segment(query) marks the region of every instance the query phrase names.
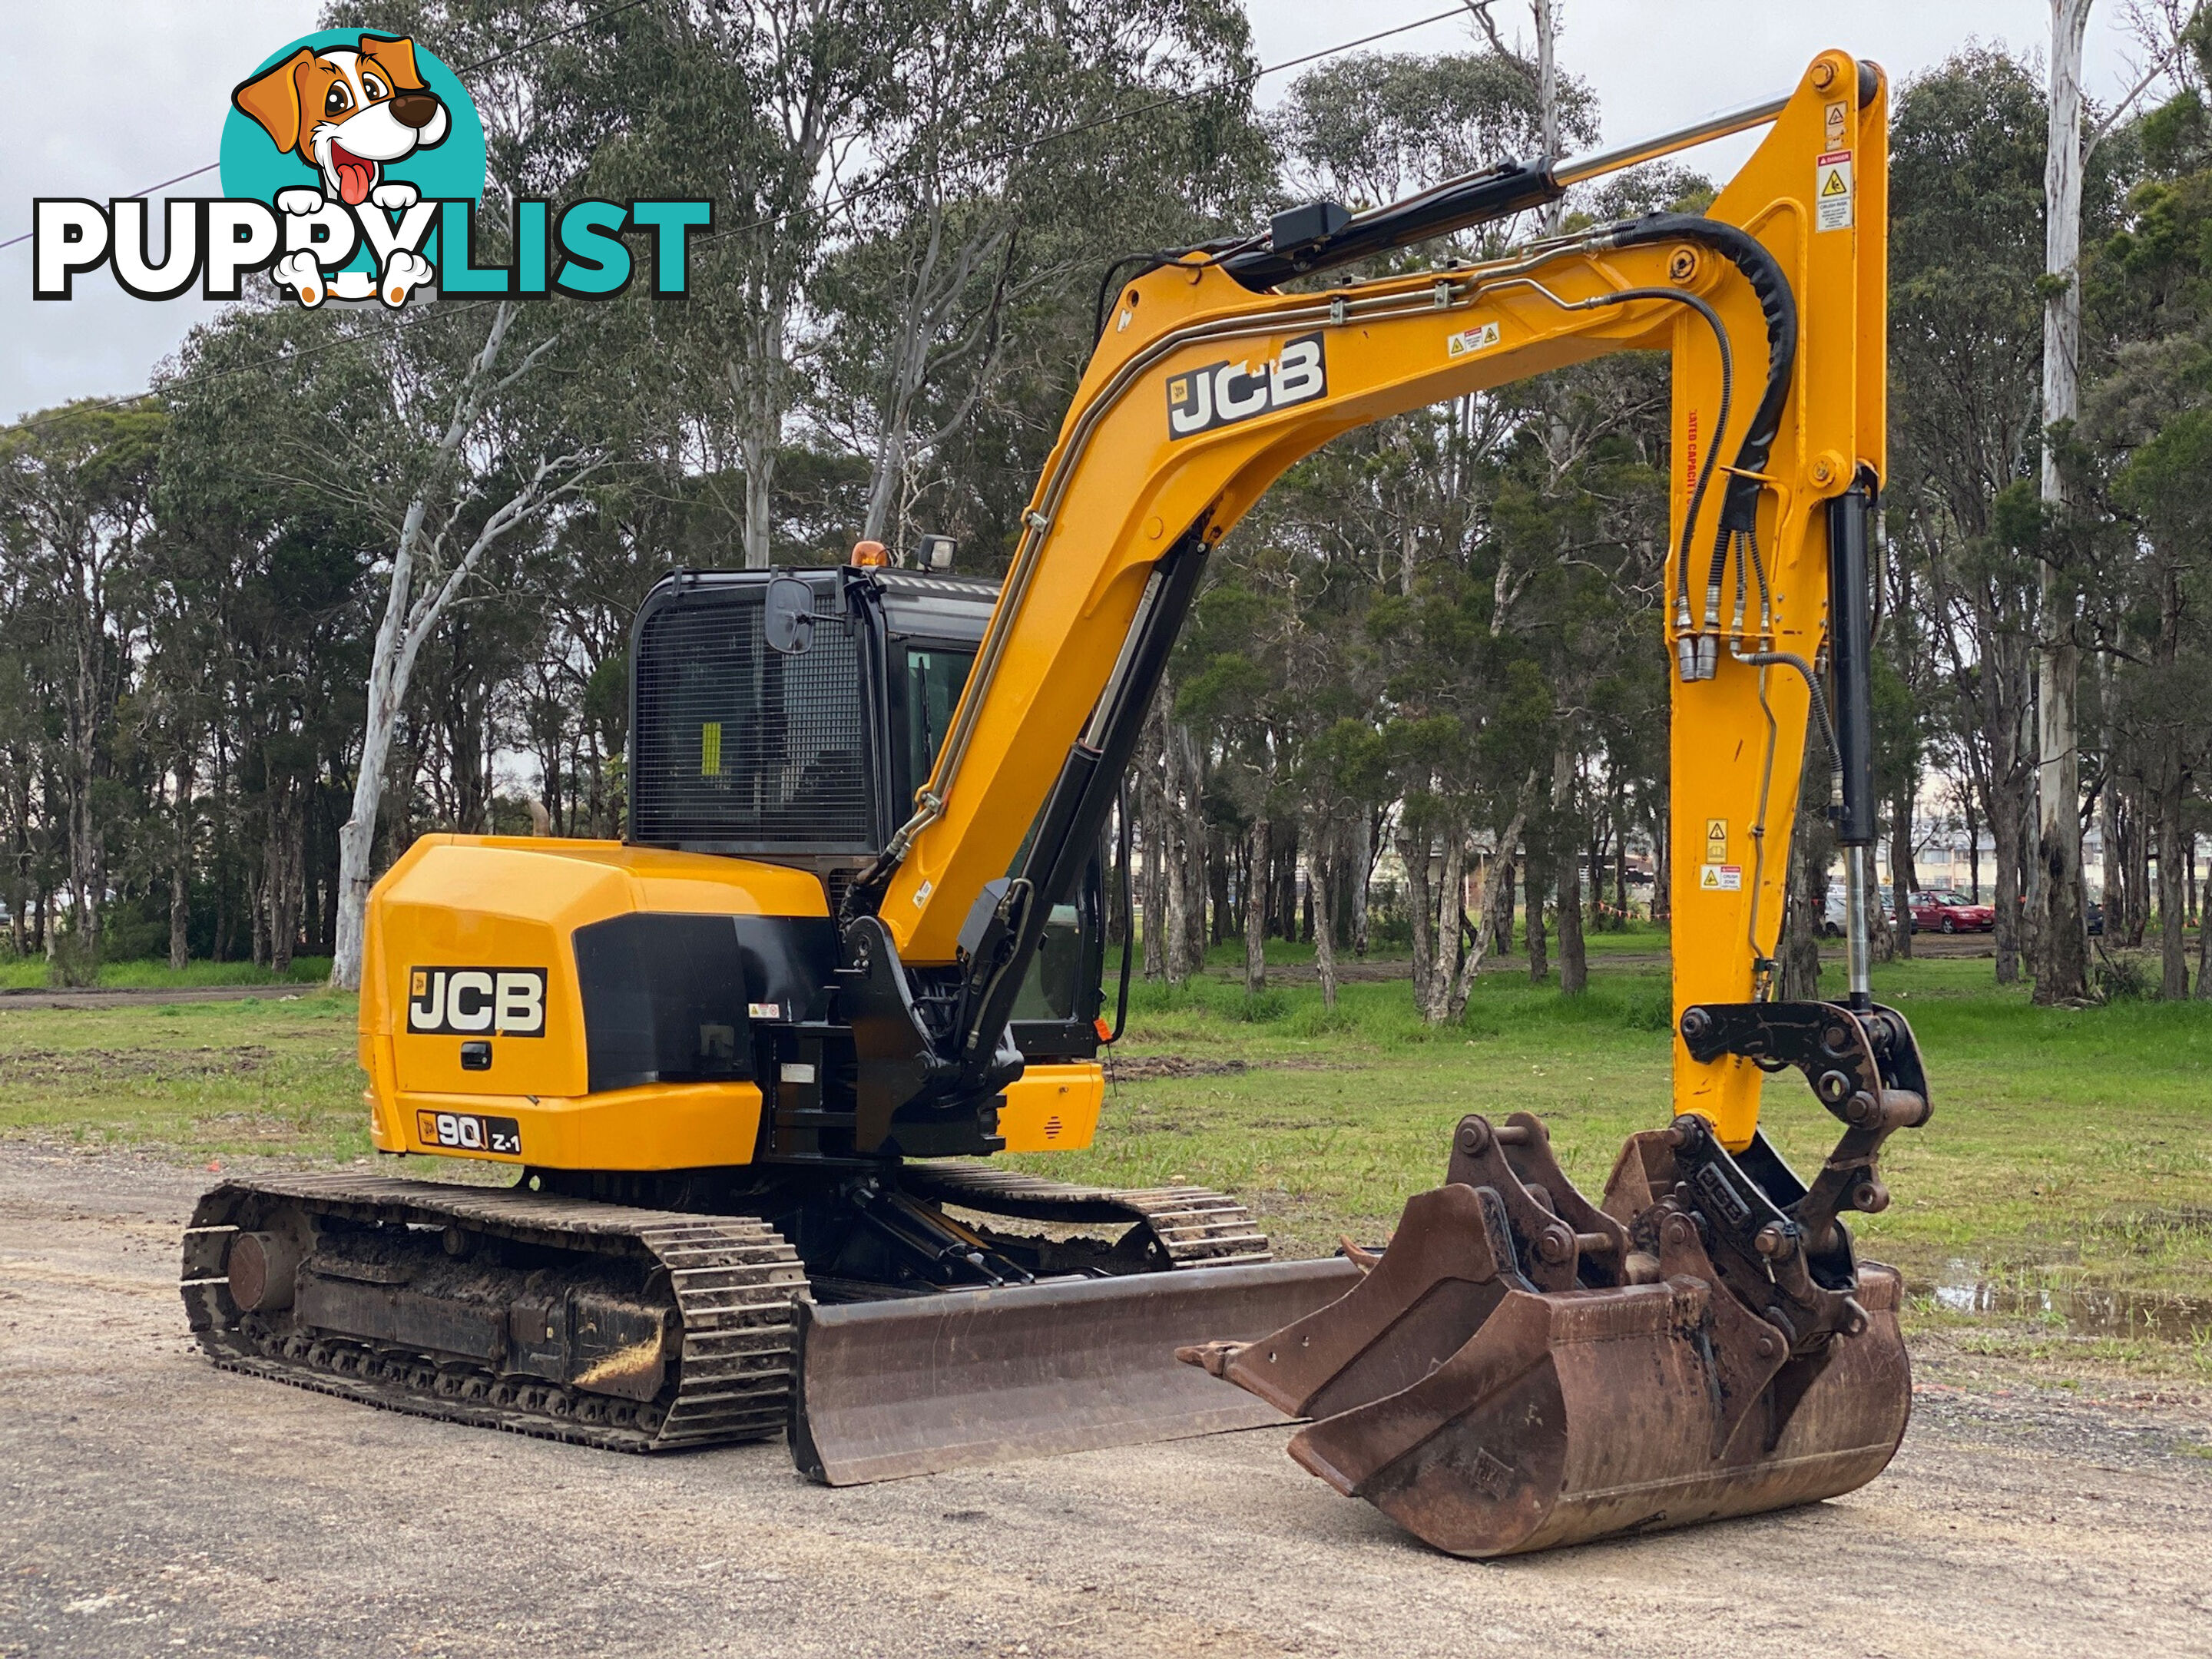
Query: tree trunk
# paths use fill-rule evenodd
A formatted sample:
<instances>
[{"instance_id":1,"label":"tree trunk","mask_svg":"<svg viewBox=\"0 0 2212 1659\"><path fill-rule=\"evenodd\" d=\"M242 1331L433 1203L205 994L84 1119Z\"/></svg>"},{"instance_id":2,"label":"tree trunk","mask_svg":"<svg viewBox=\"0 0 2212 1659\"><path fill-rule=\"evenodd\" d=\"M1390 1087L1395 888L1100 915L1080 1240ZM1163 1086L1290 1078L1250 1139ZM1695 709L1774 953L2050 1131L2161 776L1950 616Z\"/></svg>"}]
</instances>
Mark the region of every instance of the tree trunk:
<instances>
[{"instance_id":1,"label":"tree trunk","mask_svg":"<svg viewBox=\"0 0 2212 1659\"><path fill-rule=\"evenodd\" d=\"M753 326L754 345L749 362L727 364L725 373L738 406L735 435L744 474L743 542L745 568L768 569L773 559L773 486L784 434L787 351L787 307L777 303L768 306Z\"/></svg>"},{"instance_id":2,"label":"tree trunk","mask_svg":"<svg viewBox=\"0 0 2212 1659\"><path fill-rule=\"evenodd\" d=\"M1424 1016L1430 1024L1439 1024L1449 1018L1452 993L1462 957L1463 945L1465 835L1457 826L1448 826L1444 832L1441 878L1437 894L1437 908L1434 944L1435 956Z\"/></svg>"},{"instance_id":3,"label":"tree trunk","mask_svg":"<svg viewBox=\"0 0 2212 1659\"><path fill-rule=\"evenodd\" d=\"M2075 701L2079 672L2071 584L2046 549L2040 572L2041 634L2037 665L2039 769L2037 859L2040 892L2034 1000L2039 1004L2080 1000L2087 995L2087 959L2082 894ZM2051 429L2072 422L2077 414L2081 295L2078 271L2081 187L2082 47L2092 0L2051 0L2051 39L2045 183L2047 296L2044 308L2042 501L2054 513L2065 506L2065 487Z\"/></svg>"},{"instance_id":4,"label":"tree trunk","mask_svg":"<svg viewBox=\"0 0 2212 1659\"><path fill-rule=\"evenodd\" d=\"M2183 807L2188 787L2188 775L2173 756L2164 757L2160 767L2158 848L2158 881L2161 951L2161 999L2168 1000L2185 1000L2189 992L2184 935L2185 915Z\"/></svg>"},{"instance_id":5,"label":"tree trunk","mask_svg":"<svg viewBox=\"0 0 2212 1659\"><path fill-rule=\"evenodd\" d=\"M1425 830L1417 836L1410 832L1401 833L1397 846L1407 875L1407 906L1412 936L1413 981L1416 1009L1426 1018L1435 961L1432 930L1435 911L1430 862L1431 848L1429 834Z\"/></svg>"},{"instance_id":6,"label":"tree trunk","mask_svg":"<svg viewBox=\"0 0 2212 1659\"><path fill-rule=\"evenodd\" d=\"M1779 995L1785 1001L1820 1000L1820 946L1826 921L1830 869L1835 849L1835 829L1826 811L1830 783L1825 743L1808 730L1799 804L1793 829L1786 881L1784 921L1778 949Z\"/></svg>"},{"instance_id":7,"label":"tree trunk","mask_svg":"<svg viewBox=\"0 0 2212 1659\"><path fill-rule=\"evenodd\" d=\"M2018 745L2008 731L2006 742L1992 744L1992 781L1989 809L1995 866L1993 874L1995 980L2000 986L2017 983L2021 975L2023 913L2020 874L2025 862L2023 840L2024 775Z\"/></svg>"},{"instance_id":8,"label":"tree trunk","mask_svg":"<svg viewBox=\"0 0 2212 1659\"><path fill-rule=\"evenodd\" d=\"M1553 0L1532 0L1537 55L1538 94L1541 154L1555 159L1559 154L1559 105L1556 65L1557 21ZM1545 234L1556 235L1563 222L1564 203L1560 200L1547 205L1544 216Z\"/></svg>"},{"instance_id":9,"label":"tree trunk","mask_svg":"<svg viewBox=\"0 0 2212 1659\"><path fill-rule=\"evenodd\" d=\"M1336 950L1336 850L1339 838L1335 823L1322 811L1310 814L1308 834L1308 891L1312 906L1316 964L1325 1010L1334 1011L1338 1001Z\"/></svg>"},{"instance_id":10,"label":"tree trunk","mask_svg":"<svg viewBox=\"0 0 2212 1659\"><path fill-rule=\"evenodd\" d=\"M1909 960L1913 953L1913 931L1910 905L1911 895L1918 886L1912 842L1912 821L1915 792L1909 780L1892 801L1891 860L1895 955Z\"/></svg>"},{"instance_id":11,"label":"tree trunk","mask_svg":"<svg viewBox=\"0 0 2212 1659\"><path fill-rule=\"evenodd\" d=\"M1160 979L1166 971L1166 945L1170 931L1167 918L1168 848L1172 843L1163 770L1166 763L1167 689L1164 685L1152 716L1139 765L1144 866L1140 898L1144 975L1148 981Z\"/></svg>"},{"instance_id":12,"label":"tree trunk","mask_svg":"<svg viewBox=\"0 0 2212 1659\"><path fill-rule=\"evenodd\" d=\"M2199 1000L2212 1000L2212 917L2200 917L2197 976L2194 996Z\"/></svg>"},{"instance_id":13,"label":"tree trunk","mask_svg":"<svg viewBox=\"0 0 2212 1659\"><path fill-rule=\"evenodd\" d=\"M1265 816L1256 816L1249 829L1247 841L1249 865L1245 895L1243 939L1245 952L1245 988L1249 997L1266 988L1265 942L1268 906L1267 901L1273 865L1271 853L1272 823Z\"/></svg>"},{"instance_id":14,"label":"tree trunk","mask_svg":"<svg viewBox=\"0 0 2212 1659\"><path fill-rule=\"evenodd\" d=\"M350 815L339 830L340 877L337 899L338 914L331 983L335 989L360 989L367 902L372 878L372 854L386 772L407 683L398 659L410 589L404 571L394 568L384 616L374 647L362 746ZM419 525L419 501L410 510L410 521Z\"/></svg>"},{"instance_id":15,"label":"tree trunk","mask_svg":"<svg viewBox=\"0 0 2212 1659\"><path fill-rule=\"evenodd\" d=\"M1482 947L1504 954L1510 953L1512 945L1516 872L1513 854L1525 832L1529 806L1529 789L1525 782L1513 816L1497 839L1497 851L1484 895L1482 931L1484 935Z\"/></svg>"},{"instance_id":16,"label":"tree trunk","mask_svg":"<svg viewBox=\"0 0 2212 1659\"><path fill-rule=\"evenodd\" d=\"M269 919L270 967L280 979L289 975L297 936L300 878L302 865L299 781L289 777L272 781L266 861L265 892Z\"/></svg>"},{"instance_id":17,"label":"tree trunk","mask_svg":"<svg viewBox=\"0 0 2212 1659\"><path fill-rule=\"evenodd\" d=\"M1826 813L1816 807L1800 806L1791 842L1779 963L1779 995L1784 1001L1820 1000L1820 943L1826 915L1832 830ZM1808 776L1817 771L1825 781L1826 770L1808 766Z\"/></svg>"},{"instance_id":18,"label":"tree trunk","mask_svg":"<svg viewBox=\"0 0 2212 1659\"><path fill-rule=\"evenodd\" d=\"M172 853L168 954L169 965L173 972L182 972L189 962L189 921L193 768L189 756L179 756L175 767L174 836Z\"/></svg>"},{"instance_id":19,"label":"tree trunk","mask_svg":"<svg viewBox=\"0 0 2212 1659\"><path fill-rule=\"evenodd\" d=\"M1588 975L1583 931L1580 833L1573 820L1573 790L1577 756L1575 743L1571 737L1562 739L1554 753L1551 794L1551 841L1562 853L1558 867L1557 917L1561 970L1560 988L1563 994L1578 994L1587 988Z\"/></svg>"},{"instance_id":20,"label":"tree trunk","mask_svg":"<svg viewBox=\"0 0 2212 1659\"><path fill-rule=\"evenodd\" d=\"M1505 869L1510 881L1510 866L1501 866L1500 861L1492 859L1484 889L1480 923L1472 930L1473 938L1465 948L1449 990L1446 1012L1448 1019L1454 1024L1463 1018L1474 981L1490 944L1493 893L1499 881L1501 867Z\"/></svg>"},{"instance_id":21,"label":"tree trunk","mask_svg":"<svg viewBox=\"0 0 2212 1659\"><path fill-rule=\"evenodd\" d=\"M1966 791L1963 811L1969 858L1972 898L1978 905L1982 899L1981 864L1978 840L1980 831L1972 802L1972 791L1971 787Z\"/></svg>"},{"instance_id":22,"label":"tree trunk","mask_svg":"<svg viewBox=\"0 0 2212 1659\"><path fill-rule=\"evenodd\" d=\"M2130 877L2129 895L2130 902L2124 938L2130 948L2141 947L2149 919L2151 896L2149 813L2140 779L2136 779L2137 789L2131 791L2127 817L2130 828L2128 841Z\"/></svg>"},{"instance_id":23,"label":"tree trunk","mask_svg":"<svg viewBox=\"0 0 2212 1659\"><path fill-rule=\"evenodd\" d=\"M1163 733L1164 763L1164 817L1167 824L1161 853L1166 866L1165 938L1164 974L1170 985L1182 985L1193 973L1191 912L1194 897L1191 852L1182 844L1188 823L1182 805L1184 785L1184 746L1166 711L1171 706L1164 686L1163 690Z\"/></svg>"},{"instance_id":24,"label":"tree trunk","mask_svg":"<svg viewBox=\"0 0 2212 1659\"><path fill-rule=\"evenodd\" d=\"M1524 891L1524 921L1529 979L1532 984L1543 984L1548 978L1547 942L1544 918L1544 900L1549 880L1551 861L1547 850L1542 851L1532 842L1522 860Z\"/></svg>"},{"instance_id":25,"label":"tree trunk","mask_svg":"<svg viewBox=\"0 0 2212 1659\"><path fill-rule=\"evenodd\" d=\"M1349 885L1352 914L1351 947L1356 956L1364 959L1370 947L1370 890L1377 838L1373 820L1367 811L1362 811L1354 818L1354 837L1348 862L1352 877Z\"/></svg>"}]
</instances>

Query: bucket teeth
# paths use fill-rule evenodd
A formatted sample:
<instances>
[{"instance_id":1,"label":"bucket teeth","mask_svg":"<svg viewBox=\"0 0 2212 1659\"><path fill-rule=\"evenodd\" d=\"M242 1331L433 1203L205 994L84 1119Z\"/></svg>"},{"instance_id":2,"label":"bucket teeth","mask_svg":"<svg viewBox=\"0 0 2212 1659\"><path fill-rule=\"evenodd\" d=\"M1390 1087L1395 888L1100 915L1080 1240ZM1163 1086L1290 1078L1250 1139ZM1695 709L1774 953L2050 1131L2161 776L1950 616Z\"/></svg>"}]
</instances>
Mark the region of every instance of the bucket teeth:
<instances>
[{"instance_id":1,"label":"bucket teeth","mask_svg":"<svg viewBox=\"0 0 2212 1659\"><path fill-rule=\"evenodd\" d=\"M1565 1180L1535 1119L1520 1113L1500 1126L1471 1115L1455 1132L1448 1183L1411 1198L1388 1247L1339 1299L1256 1341L1190 1344L1177 1357L1309 1423L1290 1442L1291 1457L1343 1493L1367 1499L1435 1547L1474 1557L1501 1555L1802 1504L1852 1490L1880 1474L1901 1440L1910 1405L1909 1366L1896 1319L1899 1280L1888 1268L1856 1263L1850 1284L1795 1291L1748 1243L1760 1213L1715 1223L1694 1201L1702 1171L1722 1160L1721 1194L1764 1190L1712 1142L1680 1129L1637 1137L1623 1152L1602 1206L1592 1206ZM1777 1184L1794 1181L1764 1146L1747 1160ZM1754 1285L1738 1255L1771 1268Z\"/></svg>"}]
</instances>

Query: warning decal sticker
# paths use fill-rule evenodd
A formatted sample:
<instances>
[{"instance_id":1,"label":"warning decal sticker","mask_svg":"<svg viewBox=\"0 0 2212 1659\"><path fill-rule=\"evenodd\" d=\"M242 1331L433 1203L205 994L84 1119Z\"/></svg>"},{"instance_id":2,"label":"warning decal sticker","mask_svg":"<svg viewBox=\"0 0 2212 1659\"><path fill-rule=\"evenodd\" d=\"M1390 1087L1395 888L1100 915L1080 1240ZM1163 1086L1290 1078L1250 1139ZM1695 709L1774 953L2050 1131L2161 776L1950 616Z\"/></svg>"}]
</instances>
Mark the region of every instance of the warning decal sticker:
<instances>
[{"instance_id":1,"label":"warning decal sticker","mask_svg":"<svg viewBox=\"0 0 2212 1659\"><path fill-rule=\"evenodd\" d=\"M1455 358L1498 345L1500 338L1499 324L1494 320L1447 336L1448 356Z\"/></svg>"},{"instance_id":2,"label":"warning decal sticker","mask_svg":"<svg viewBox=\"0 0 2212 1659\"><path fill-rule=\"evenodd\" d=\"M1700 866L1699 890L1705 891L1741 891L1742 885L1741 866L1708 863Z\"/></svg>"},{"instance_id":3,"label":"warning decal sticker","mask_svg":"<svg viewBox=\"0 0 2212 1659\"><path fill-rule=\"evenodd\" d=\"M1823 232L1849 228L1852 226L1854 194L1851 150L1843 149L1825 153L1817 158L1815 180L1816 230Z\"/></svg>"}]
</instances>

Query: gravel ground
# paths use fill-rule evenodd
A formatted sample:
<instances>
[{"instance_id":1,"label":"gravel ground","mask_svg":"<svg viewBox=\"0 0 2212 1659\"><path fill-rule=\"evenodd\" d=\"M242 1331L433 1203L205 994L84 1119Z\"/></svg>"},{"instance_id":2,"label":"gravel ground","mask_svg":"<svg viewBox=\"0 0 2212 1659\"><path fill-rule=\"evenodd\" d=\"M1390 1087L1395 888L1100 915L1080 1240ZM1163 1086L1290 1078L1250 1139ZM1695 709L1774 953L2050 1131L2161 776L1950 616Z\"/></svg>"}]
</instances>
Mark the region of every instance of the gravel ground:
<instances>
[{"instance_id":1,"label":"gravel ground","mask_svg":"<svg viewBox=\"0 0 2212 1659\"><path fill-rule=\"evenodd\" d=\"M213 1370L188 1343L173 1284L177 1233L205 1173L10 1144L0 1147L0 1656L779 1655L2211 1655L2212 1402L2190 1391L2047 1389L1926 1355L1914 1428L1890 1474L1858 1494L1790 1513L1492 1565L1437 1556L1291 1465L1277 1429L833 1492L800 1482L775 1444L647 1461L430 1423Z\"/></svg>"}]
</instances>

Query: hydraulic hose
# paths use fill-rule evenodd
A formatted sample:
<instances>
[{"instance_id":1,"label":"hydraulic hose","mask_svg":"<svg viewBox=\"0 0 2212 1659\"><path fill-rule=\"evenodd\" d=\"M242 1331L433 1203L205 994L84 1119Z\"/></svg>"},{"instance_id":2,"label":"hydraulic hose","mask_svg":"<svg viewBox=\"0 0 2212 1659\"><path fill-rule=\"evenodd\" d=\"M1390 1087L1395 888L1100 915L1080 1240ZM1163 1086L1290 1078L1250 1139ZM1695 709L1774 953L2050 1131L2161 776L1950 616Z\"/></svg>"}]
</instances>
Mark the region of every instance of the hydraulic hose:
<instances>
[{"instance_id":1,"label":"hydraulic hose","mask_svg":"<svg viewBox=\"0 0 2212 1659\"><path fill-rule=\"evenodd\" d=\"M1625 223L1600 234L1595 245L1623 249L1671 241L1687 241L1711 248L1734 264L1758 297L1767 327L1768 363L1765 386L1729 471L1708 571L1706 629L1717 631L1719 596L1731 538L1755 531L1758 502L1794 373L1799 325L1794 296L1780 263L1753 237L1736 226L1697 216L1662 213ZM1687 550L1704 482L1702 476L1683 532L1683 556L1677 559L1677 635L1689 606ZM1711 677L1715 653L1709 645L1700 650L1684 678ZM1723 356L1723 397L1725 400L1733 373Z\"/></svg>"},{"instance_id":2,"label":"hydraulic hose","mask_svg":"<svg viewBox=\"0 0 2212 1659\"><path fill-rule=\"evenodd\" d=\"M1689 605L1688 564L1696 527L1728 430L1732 406L1734 375L1732 341L1716 309L1700 297L1672 289L1644 287L1619 290L1573 304L1571 308L1597 308L1638 301L1657 301L1683 305L1698 312L1712 331L1722 367L1722 383L1717 419L1704 464L1695 479L1677 546L1675 562L1678 573L1676 618L1678 658L1683 679L1692 678L1694 642Z\"/></svg>"}]
</instances>

